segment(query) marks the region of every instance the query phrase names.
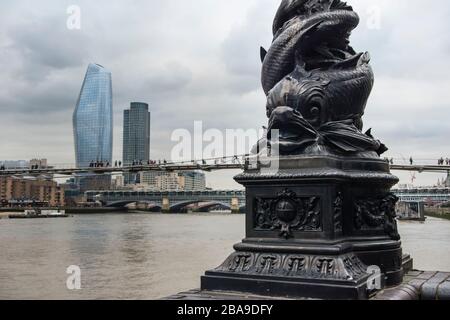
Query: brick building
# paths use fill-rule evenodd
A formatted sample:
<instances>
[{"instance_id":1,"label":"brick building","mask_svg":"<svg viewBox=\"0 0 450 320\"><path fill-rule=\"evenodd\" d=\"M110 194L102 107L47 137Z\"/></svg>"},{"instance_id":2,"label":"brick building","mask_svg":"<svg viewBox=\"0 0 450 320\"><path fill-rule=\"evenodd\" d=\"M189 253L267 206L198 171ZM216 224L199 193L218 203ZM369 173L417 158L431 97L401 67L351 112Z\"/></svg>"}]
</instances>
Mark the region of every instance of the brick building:
<instances>
[{"instance_id":1,"label":"brick building","mask_svg":"<svg viewBox=\"0 0 450 320\"><path fill-rule=\"evenodd\" d=\"M65 206L65 201L64 188L58 186L58 184L50 179L45 177L15 177L17 176L5 177L1 176L0 179L0 203L4 204L13 202L14 201L33 201L41 203L46 203L50 206L55 207Z\"/></svg>"}]
</instances>

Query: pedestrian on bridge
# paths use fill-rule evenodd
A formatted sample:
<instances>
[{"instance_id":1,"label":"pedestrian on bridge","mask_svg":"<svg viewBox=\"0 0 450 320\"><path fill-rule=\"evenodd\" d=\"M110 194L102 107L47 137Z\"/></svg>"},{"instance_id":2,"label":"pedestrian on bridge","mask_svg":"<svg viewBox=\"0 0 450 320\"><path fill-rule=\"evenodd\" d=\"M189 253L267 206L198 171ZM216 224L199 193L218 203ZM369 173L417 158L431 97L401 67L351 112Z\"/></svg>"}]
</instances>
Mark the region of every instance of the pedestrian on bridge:
<instances>
[{"instance_id":1,"label":"pedestrian on bridge","mask_svg":"<svg viewBox=\"0 0 450 320\"><path fill-rule=\"evenodd\" d=\"M410 157L410 165L412 166L414 163L414 161L412 157Z\"/></svg>"}]
</instances>

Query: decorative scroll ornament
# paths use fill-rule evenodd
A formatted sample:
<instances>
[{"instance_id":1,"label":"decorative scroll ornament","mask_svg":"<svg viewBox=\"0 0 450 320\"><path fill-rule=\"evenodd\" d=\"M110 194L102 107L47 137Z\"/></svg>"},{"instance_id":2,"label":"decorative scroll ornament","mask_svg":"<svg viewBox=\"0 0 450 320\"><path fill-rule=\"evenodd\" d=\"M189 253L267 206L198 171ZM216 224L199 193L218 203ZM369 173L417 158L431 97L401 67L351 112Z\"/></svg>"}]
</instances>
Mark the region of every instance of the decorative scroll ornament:
<instances>
[{"instance_id":1,"label":"decorative scroll ornament","mask_svg":"<svg viewBox=\"0 0 450 320\"><path fill-rule=\"evenodd\" d=\"M341 192L339 192L333 205L334 215L334 222L335 232L342 232L343 230L343 196Z\"/></svg>"},{"instance_id":2,"label":"decorative scroll ornament","mask_svg":"<svg viewBox=\"0 0 450 320\"><path fill-rule=\"evenodd\" d=\"M264 253L242 252L235 252L219 267L215 271L223 273L267 276L297 278L344 280L357 280L366 276L366 272L367 268L356 255L352 254L341 256L318 256L295 254L280 254Z\"/></svg>"}]
</instances>

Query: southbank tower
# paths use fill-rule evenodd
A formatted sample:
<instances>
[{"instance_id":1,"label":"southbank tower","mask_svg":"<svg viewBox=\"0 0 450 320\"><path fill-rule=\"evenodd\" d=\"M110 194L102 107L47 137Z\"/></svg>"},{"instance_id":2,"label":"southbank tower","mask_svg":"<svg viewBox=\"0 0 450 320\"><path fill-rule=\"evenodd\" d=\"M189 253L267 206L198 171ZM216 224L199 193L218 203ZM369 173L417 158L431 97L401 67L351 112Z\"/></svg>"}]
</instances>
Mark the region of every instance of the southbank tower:
<instances>
[{"instance_id":1,"label":"southbank tower","mask_svg":"<svg viewBox=\"0 0 450 320\"><path fill-rule=\"evenodd\" d=\"M139 102L132 102L129 109L124 111L123 136L123 165L131 165L135 162L141 162L146 163L150 158L150 127L151 117L148 104ZM138 175L125 175L125 183L130 183L137 182L138 179Z\"/></svg>"},{"instance_id":2,"label":"southbank tower","mask_svg":"<svg viewBox=\"0 0 450 320\"><path fill-rule=\"evenodd\" d=\"M134 161L148 161L150 156L150 120L151 118L149 110L149 105L145 103L132 102L129 110L124 110L123 139L123 163L126 165L130 165Z\"/></svg>"}]
</instances>

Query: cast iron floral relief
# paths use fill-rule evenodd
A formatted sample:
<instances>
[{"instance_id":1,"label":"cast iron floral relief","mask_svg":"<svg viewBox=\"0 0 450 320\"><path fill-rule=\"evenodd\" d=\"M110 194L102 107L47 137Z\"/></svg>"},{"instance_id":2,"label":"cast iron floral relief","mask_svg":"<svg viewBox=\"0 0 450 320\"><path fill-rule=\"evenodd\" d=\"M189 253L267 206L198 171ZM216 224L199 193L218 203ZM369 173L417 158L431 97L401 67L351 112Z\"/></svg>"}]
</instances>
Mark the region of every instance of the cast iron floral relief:
<instances>
[{"instance_id":1,"label":"cast iron floral relief","mask_svg":"<svg viewBox=\"0 0 450 320\"><path fill-rule=\"evenodd\" d=\"M355 208L354 225L357 230L371 230L375 229L384 230L389 237L394 240L400 240L400 236L398 232L395 207L399 199L394 194L389 194L385 197L373 198L359 199L355 201Z\"/></svg>"}]
</instances>

